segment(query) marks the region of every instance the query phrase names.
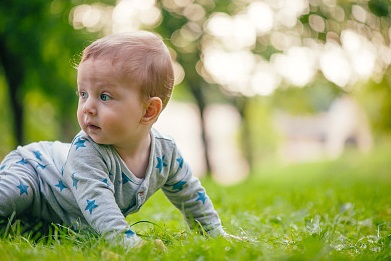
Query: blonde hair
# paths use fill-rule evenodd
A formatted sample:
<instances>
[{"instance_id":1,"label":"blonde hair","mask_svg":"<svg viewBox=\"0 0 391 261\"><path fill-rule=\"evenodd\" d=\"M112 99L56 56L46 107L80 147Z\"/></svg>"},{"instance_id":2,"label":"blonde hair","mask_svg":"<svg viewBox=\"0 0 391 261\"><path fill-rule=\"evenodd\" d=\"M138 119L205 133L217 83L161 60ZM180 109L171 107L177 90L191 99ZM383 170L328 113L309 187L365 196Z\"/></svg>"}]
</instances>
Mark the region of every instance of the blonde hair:
<instances>
[{"instance_id":1,"label":"blonde hair","mask_svg":"<svg viewBox=\"0 0 391 261\"><path fill-rule=\"evenodd\" d=\"M161 39L156 35L152 33L143 31L137 32L112 34L95 41L84 49L80 64L89 59L106 59L111 60L113 64L119 67L133 84L135 82L140 88L143 95L147 97L158 97L162 100L163 108L167 105L172 93L174 76L171 58L168 49Z\"/></svg>"}]
</instances>

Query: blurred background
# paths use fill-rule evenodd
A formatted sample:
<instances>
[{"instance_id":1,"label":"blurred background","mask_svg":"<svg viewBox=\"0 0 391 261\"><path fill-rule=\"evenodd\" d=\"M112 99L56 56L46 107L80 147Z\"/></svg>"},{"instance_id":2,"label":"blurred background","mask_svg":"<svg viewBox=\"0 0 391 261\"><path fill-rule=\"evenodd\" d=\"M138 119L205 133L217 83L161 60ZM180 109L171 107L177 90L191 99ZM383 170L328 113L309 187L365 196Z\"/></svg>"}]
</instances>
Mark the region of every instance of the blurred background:
<instances>
[{"instance_id":1,"label":"blurred background","mask_svg":"<svg viewBox=\"0 0 391 261\"><path fill-rule=\"evenodd\" d=\"M211 175L222 183L236 182L258 171L263 165L272 162L287 164L337 158L350 149L365 153L376 149L379 144L391 144L391 76L390 71L391 55L390 0L235 0L125 0L119 1L41 0L15 1L0 1L0 159L18 145L40 140L60 140L68 143L79 130L76 118L76 66L83 48L96 39L110 33L143 29L158 33L169 47L175 66L175 88L173 97L155 127L174 136L197 176Z\"/></svg>"}]
</instances>

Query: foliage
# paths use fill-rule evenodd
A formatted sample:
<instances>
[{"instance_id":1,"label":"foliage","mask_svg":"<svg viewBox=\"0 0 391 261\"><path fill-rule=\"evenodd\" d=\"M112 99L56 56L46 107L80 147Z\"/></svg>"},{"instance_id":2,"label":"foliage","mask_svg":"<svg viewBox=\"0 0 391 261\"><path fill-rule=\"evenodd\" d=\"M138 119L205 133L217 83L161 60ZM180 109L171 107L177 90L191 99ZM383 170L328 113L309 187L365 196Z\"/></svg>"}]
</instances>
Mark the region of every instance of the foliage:
<instances>
[{"instance_id":1,"label":"foliage","mask_svg":"<svg viewBox=\"0 0 391 261\"><path fill-rule=\"evenodd\" d=\"M74 115L76 104L75 87L76 72L73 65L77 62L77 54L81 52L86 41L96 36L92 34L87 35L76 32L70 25L68 21L69 12L74 5L80 1L65 1L61 0L49 1L35 0L26 2L24 1L0 2L0 38L1 42L0 55L1 77L5 81L0 87L5 87L9 90L5 94L10 98L5 101L11 106L12 117L8 120L14 125L14 134L18 143L24 143L29 133L25 134L23 130L29 130L34 126L26 125L25 119L32 118L36 115L30 115L31 110L40 110L36 106L32 106L33 100L40 96L51 108L50 112L56 116L60 126L56 136L66 136L66 127L70 124L75 125ZM36 121L41 122L39 117L35 117ZM28 95L34 92L36 95ZM45 118L45 113L41 118Z\"/></svg>"},{"instance_id":2,"label":"foliage","mask_svg":"<svg viewBox=\"0 0 391 261\"><path fill-rule=\"evenodd\" d=\"M103 259L110 260L140 259L147 260L175 260L179 259L194 260L315 260L350 260L355 259L370 260L391 258L391 208L388 192L391 188L391 179L389 173L389 140L382 148L370 155L359 155L354 152L348 153L340 160L296 165L264 165L248 180L240 184L224 187L216 184L209 179L204 179L203 182L219 213L227 231L236 235L245 235L251 240L247 242L231 242L221 238L209 239L188 231L179 212L159 193L149 200L140 212L127 218L133 229L150 243L143 248L127 252L122 248L110 245L92 234L79 234L59 226L51 225L50 237L36 238L13 225L8 234L4 234L0 242L0 256L10 260L52 260L57 257L66 260L82 259L87 260ZM164 242L167 248L166 252L159 250L153 242L159 238Z\"/></svg>"},{"instance_id":3,"label":"foliage","mask_svg":"<svg viewBox=\"0 0 391 261\"><path fill-rule=\"evenodd\" d=\"M391 75L390 73L391 69L387 69L387 74L381 81L377 82L372 80L365 84L358 86L358 87L355 93L356 97L365 108L371 121L372 126L376 133L380 134L385 135L389 134L391 130L391 119L390 115L391 109Z\"/></svg>"},{"instance_id":4,"label":"foliage","mask_svg":"<svg viewBox=\"0 0 391 261\"><path fill-rule=\"evenodd\" d=\"M310 84L301 88L283 88L276 90L275 94L270 98L273 100L273 104L274 108L276 108L287 111L291 114L297 114L301 115L318 113L327 111L330 107L332 103L343 91L337 86L321 77L318 77L317 81Z\"/></svg>"},{"instance_id":5,"label":"foliage","mask_svg":"<svg viewBox=\"0 0 391 261\"><path fill-rule=\"evenodd\" d=\"M1 62L0 73L0 101L5 109L0 114L9 124L0 126L2 150L6 151L17 144L44 139L56 139L69 141L78 128L75 118L76 98L74 94L76 73L73 66L77 62L79 53L88 42L107 32L85 28L81 30L74 30L69 19L71 11L76 5L97 5L95 0L83 1L79 0L71 1L60 0L46 1L41 0L25 1L16 0L11 2L4 1L0 3L0 26L1 54L7 55L8 59ZM210 77L202 68L205 56L202 49L209 44L217 44L207 29L207 21L217 13L225 13L231 16L240 16L250 3L246 1L208 0L189 1L189 6L184 6L174 1L156 1L156 7L161 10L162 18L158 24L140 28L155 31L161 34L173 51L173 56L182 66L186 75L183 82L178 86L175 97L191 99L199 106L201 112L209 103L217 101L230 101L237 107L243 117L247 117L236 98L221 89L215 84L210 83ZM323 44L328 41L341 45L341 31L348 29L356 32L378 46L389 46L389 27L391 22L387 0L371 0L369 1L309 1L293 27L284 25L283 21L276 21L275 26L268 31L257 35L255 43L251 46L246 46L257 58L270 63L274 54L282 54L288 50L276 46L275 36L282 35L296 39L295 45L304 46L309 43ZM301 88L292 88L288 82L281 82L268 105L272 108L281 108L297 113L311 113L325 110L335 96L344 91L334 84L326 81L324 76L319 72L311 83ZM360 97L363 104L375 103L379 109L370 108L370 115L376 130L389 133L390 124L388 115L390 111L389 99L378 97L388 97L390 74L378 67L372 80L368 82L361 82L351 87ZM259 1L266 4L277 13L284 6L283 1ZM206 13L200 18L194 19L189 16L190 6ZM118 2L107 0L98 2L108 10L112 10ZM243 143L250 143L257 138L243 130ZM243 124L258 124L249 119L243 119ZM365 96L361 92L360 85L365 85ZM242 126L247 130L254 126ZM256 96L247 98L257 100ZM175 36L180 40L174 42ZM289 43L286 48L293 46Z\"/></svg>"}]
</instances>

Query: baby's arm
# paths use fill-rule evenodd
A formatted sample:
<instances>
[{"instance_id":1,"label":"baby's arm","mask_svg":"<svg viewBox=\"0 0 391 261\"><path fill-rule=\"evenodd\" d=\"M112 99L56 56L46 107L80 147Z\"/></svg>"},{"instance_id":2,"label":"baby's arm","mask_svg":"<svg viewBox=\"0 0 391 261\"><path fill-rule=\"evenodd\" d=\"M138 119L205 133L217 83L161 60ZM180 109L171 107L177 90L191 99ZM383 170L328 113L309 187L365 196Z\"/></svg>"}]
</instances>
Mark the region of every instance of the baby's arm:
<instances>
[{"instance_id":1,"label":"baby's arm","mask_svg":"<svg viewBox=\"0 0 391 261\"><path fill-rule=\"evenodd\" d=\"M210 236L214 238L220 236L221 236L228 240L241 241L249 241L246 237L241 237L229 234L222 227L220 219L210 199L207 195L205 190L198 179L192 176L188 166L183 165L182 169L178 169L176 173L169 179L163 188L163 191L168 198L182 213L185 217L189 226L194 229L199 228L200 224L203 230Z\"/></svg>"},{"instance_id":2,"label":"baby's arm","mask_svg":"<svg viewBox=\"0 0 391 261\"><path fill-rule=\"evenodd\" d=\"M64 176L67 188L70 188L79 209L76 213L81 213L86 221L92 228L105 237L105 239L111 242L118 240L127 247L133 247L139 244L141 240L130 228L116 202L114 195L114 186L111 182L109 176L109 170L101 153L88 140L81 138L76 138L71 147L65 167Z\"/></svg>"},{"instance_id":3,"label":"baby's arm","mask_svg":"<svg viewBox=\"0 0 391 261\"><path fill-rule=\"evenodd\" d=\"M226 234L222 227L220 219L209 197L208 197L204 188L196 177L193 177L190 169L180 154L175 148L172 161L170 175L166 183L162 189L167 198L180 210L185 217L188 224L192 229L196 229L201 225L203 230L213 237L214 237Z\"/></svg>"}]
</instances>

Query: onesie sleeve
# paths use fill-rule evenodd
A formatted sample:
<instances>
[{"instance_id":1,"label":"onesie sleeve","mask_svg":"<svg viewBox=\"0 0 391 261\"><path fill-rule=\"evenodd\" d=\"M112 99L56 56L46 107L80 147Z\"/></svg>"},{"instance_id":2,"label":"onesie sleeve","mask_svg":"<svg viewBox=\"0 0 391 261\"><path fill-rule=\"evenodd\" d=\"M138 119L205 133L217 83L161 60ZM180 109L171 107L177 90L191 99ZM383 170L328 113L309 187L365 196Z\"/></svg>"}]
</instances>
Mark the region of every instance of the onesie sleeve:
<instances>
[{"instance_id":1,"label":"onesie sleeve","mask_svg":"<svg viewBox=\"0 0 391 261\"><path fill-rule=\"evenodd\" d=\"M224 235L224 231L222 227L220 219L209 197L208 197L204 188L201 184L198 178L194 177L188 164L184 160L176 146L175 146L173 150L169 176L165 184L162 189L164 193L170 201L174 205L182 212L189 226L193 229L200 229L200 224L203 230L213 237Z\"/></svg>"},{"instance_id":2,"label":"onesie sleeve","mask_svg":"<svg viewBox=\"0 0 391 261\"><path fill-rule=\"evenodd\" d=\"M108 186L109 175L110 171L108 164L109 159L104 150L98 150L97 145L85 137L81 136L77 136L72 143L65 167L64 176L66 184L70 189L85 220L93 229L104 236L108 241L121 240L126 247L132 247L141 242L141 239L131 230L115 200L113 186Z\"/></svg>"}]
</instances>

